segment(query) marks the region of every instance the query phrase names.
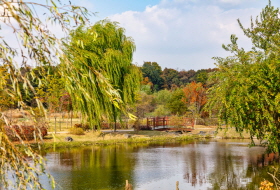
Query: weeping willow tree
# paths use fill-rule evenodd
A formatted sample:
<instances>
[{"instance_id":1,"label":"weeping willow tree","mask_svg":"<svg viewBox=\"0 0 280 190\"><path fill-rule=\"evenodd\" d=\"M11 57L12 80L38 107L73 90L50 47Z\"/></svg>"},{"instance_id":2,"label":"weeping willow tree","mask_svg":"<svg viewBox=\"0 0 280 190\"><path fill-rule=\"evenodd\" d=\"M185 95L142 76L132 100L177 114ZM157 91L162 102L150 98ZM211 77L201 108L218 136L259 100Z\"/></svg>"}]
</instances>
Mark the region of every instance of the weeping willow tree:
<instances>
[{"instance_id":1,"label":"weeping willow tree","mask_svg":"<svg viewBox=\"0 0 280 190\"><path fill-rule=\"evenodd\" d=\"M56 29L61 30L67 34L71 30L73 25L85 24L89 15L88 11L84 8L72 5L64 5L58 0L46 0L46 3L18 0L0 0L0 29L2 30L0 40L0 64L7 68L8 78L0 75L0 88L1 94L8 96L20 106L33 113L32 108L24 104L23 97L25 94L32 93L37 97L36 89L30 83L36 76L31 69L29 75L24 75L19 68L24 68L28 65L49 67L51 65L58 65L60 59L64 59L65 61L69 61L62 50L62 42L55 34L51 32L49 26L54 25ZM10 125L4 112L0 111L0 188L11 189L43 189L38 176L45 173L43 158L38 154L18 136L21 146L16 146L7 136L4 129L4 125ZM37 105L43 113L44 109L39 99L36 99ZM46 74L48 69L40 72L42 77ZM38 79L40 84L44 80ZM110 91L108 91L108 96L110 95Z\"/></svg>"},{"instance_id":2,"label":"weeping willow tree","mask_svg":"<svg viewBox=\"0 0 280 190\"><path fill-rule=\"evenodd\" d=\"M117 22L111 22L107 20L103 20L90 27L81 27L71 32L69 43L66 46L66 51L71 64L63 63L66 88L70 92L74 107L82 113L91 126L100 126L100 122L106 117L111 121L115 122L115 131L116 129L116 121L121 119L123 113L128 114L127 110L127 106L131 104L135 101L135 94L139 88L141 79L141 73L137 66L132 64L133 54L135 47L133 40L125 35L125 30L118 26Z\"/></svg>"}]
</instances>

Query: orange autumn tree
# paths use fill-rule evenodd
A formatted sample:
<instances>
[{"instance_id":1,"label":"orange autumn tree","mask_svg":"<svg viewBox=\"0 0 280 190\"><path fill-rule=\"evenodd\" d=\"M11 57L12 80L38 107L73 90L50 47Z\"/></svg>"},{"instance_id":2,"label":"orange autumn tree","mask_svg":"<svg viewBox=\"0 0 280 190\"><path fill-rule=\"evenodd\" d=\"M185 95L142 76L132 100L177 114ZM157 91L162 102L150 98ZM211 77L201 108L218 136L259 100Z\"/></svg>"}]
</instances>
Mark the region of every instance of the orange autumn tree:
<instances>
[{"instance_id":1,"label":"orange autumn tree","mask_svg":"<svg viewBox=\"0 0 280 190\"><path fill-rule=\"evenodd\" d=\"M195 117L199 116L200 113L202 109L203 105L205 105L206 101L207 101L206 96L206 87L205 89L202 83L191 82L183 88L184 96L182 99L182 100L187 106L189 111L191 111L193 116Z\"/></svg>"},{"instance_id":2,"label":"orange autumn tree","mask_svg":"<svg viewBox=\"0 0 280 190\"><path fill-rule=\"evenodd\" d=\"M141 81L141 85L148 85L152 86L153 84L148 77L143 77L145 78Z\"/></svg>"}]
</instances>

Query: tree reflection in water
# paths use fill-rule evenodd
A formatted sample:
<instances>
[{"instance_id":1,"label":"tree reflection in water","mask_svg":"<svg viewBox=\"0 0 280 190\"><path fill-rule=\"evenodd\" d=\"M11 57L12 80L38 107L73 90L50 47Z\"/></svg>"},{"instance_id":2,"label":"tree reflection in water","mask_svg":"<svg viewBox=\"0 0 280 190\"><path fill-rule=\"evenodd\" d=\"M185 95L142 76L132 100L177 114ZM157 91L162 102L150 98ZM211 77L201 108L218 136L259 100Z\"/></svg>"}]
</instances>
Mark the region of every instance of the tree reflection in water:
<instances>
[{"instance_id":1,"label":"tree reflection in water","mask_svg":"<svg viewBox=\"0 0 280 190\"><path fill-rule=\"evenodd\" d=\"M261 181L265 179L273 182L267 171L273 172L272 166L278 166L279 162L279 156L274 154L264 155L265 149L261 147L256 147L248 148L248 141L245 142L237 140L232 141L228 140L213 141L174 143L166 143L153 145L148 143L138 144L126 144L106 146L97 146L62 150L59 152L50 152L45 155L48 169L61 187L56 189L110 189L115 190L120 189L124 189L125 180L128 180L133 185L135 190L150 189L174 189L176 181L180 181L180 189L194 190L199 189L258 189Z\"/></svg>"},{"instance_id":2,"label":"tree reflection in water","mask_svg":"<svg viewBox=\"0 0 280 190\"><path fill-rule=\"evenodd\" d=\"M119 189L123 188L123 185L126 179L133 183L132 172L135 164L135 160L129 157L128 153L131 153L135 147L131 146L97 146L89 148L62 150L64 151L52 154L58 154L55 156L50 154L45 158L52 157L48 159L54 163L48 162L48 168L51 172L54 177L59 183L58 185L63 189Z\"/></svg>"},{"instance_id":3,"label":"tree reflection in water","mask_svg":"<svg viewBox=\"0 0 280 190\"><path fill-rule=\"evenodd\" d=\"M211 184L212 188L210 189L230 189L234 190L239 189L258 189L260 183L263 179L267 179L272 182L272 179L267 172L273 173L273 166L279 166L279 156L273 153L269 154L264 154L264 149L260 147L253 147L248 150L247 144L226 143L218 142L218 146L211 146L211 142L206 142L204 143L193 143L187 152L185 150L185 170L184 179L194 187L203 185L204 184ZM207 146L203 145L207 144Z\"/></svg>"}]
</instances>

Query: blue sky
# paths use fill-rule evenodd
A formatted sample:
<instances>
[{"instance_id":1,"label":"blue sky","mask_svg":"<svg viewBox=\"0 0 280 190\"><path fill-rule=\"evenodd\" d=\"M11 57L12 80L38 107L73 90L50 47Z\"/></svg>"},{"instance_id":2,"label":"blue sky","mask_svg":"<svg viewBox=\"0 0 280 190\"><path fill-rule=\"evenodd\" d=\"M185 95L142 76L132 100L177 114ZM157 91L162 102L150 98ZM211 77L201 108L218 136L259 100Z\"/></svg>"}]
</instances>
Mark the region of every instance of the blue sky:
<instances>
[{"instance_id":1,"label":"blue sky","mask_svg":"<svg viewBox=\"0 0 280 190\"><path fill-rule=\"evenodd\" d=\"M151 5L155 5L159 3L161 1L157 0L91 0L86 2L90 2L92 6L90 7L92 12L98 12L97 17L98 18L103 18L108 16L111 15L124 12L129 10L132 11L144 11L146 7L147 6ZM79 2L78 0L77 3Z\"/></svg>"}]
</instances>

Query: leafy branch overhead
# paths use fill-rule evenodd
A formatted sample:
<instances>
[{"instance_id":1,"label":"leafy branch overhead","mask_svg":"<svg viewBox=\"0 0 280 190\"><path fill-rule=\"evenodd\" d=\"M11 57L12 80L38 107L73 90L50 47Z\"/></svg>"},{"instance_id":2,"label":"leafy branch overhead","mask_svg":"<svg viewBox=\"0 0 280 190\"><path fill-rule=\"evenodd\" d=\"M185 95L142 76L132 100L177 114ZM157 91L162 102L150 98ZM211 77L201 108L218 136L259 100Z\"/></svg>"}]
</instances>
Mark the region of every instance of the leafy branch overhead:
<instances>
[{"instance_id":1,"label":"leafy branch overhead","mask_svg":"<svg viewBox=\"0 0 280 190\"><path fill-rule=\"evenodd\" d=\"M59 65L59 59L64 57L61 40L56 37L49 29L49 25L54 24L63 31L67 33L72 27L72 23L79 24L85 24L89 15L88 11L84 8L70 5L62 5L59 0L56 5L55 1L47 1L47 4L42 4L34 2L3 0L0 4L1 16L0 14L1 24L1 28L10 31L17 43L5 40L7 36L2 36L0 43L0 58L2 63L7 65L11 74L11 79L13 88L12 95L17 97L22 102L22 97L19 86L19 81L23 81L23 85L26 91L32 91L35 95L36 92L30 83L30 79L22 75L19 71L19 67L25 67L28 65L44 66L43 65ZM45 21L41 19L38 15L37 9L47 13L45 15ZM31 76L35 75L33 72ZM37 103L40 105L39 100Z\"/></svg>"},{"instance_id":2,"label":"leafy branch overhead","mask_svg":"<svg viewBox=\"0 0 280 190\"><path fill-rule=\"evenodd\" d=\"M3 0L0 4L0 28L11 33L16 42L7 40L7 36L1 36L0 43L0 60L3 65L1 69L0 90L2 97L8 97L21 108L29 110L34 117L34 123L37 109L41 113L45 111L43 103L54 106L62 95L60 89L66 89L73 100L74 108L82 113L92 126L99 124L105 115L112 121L119 119L122 113L127 114L127 106L135 101L135 92L140 84L141 74L136 66L132 65L132 57L135 47L133 40L124 35L124 29L112 22L102 21L87 30L82 29L88 26L88 18L91 14L85 8L69 4L65 5L60 1L47 0L45 5L38 2ZM36 153L18 136L24 148L23 153L11 142L5 133L4 128L10 125L4 112L1 112L0 139L0 162L1 166L0 175L5 186L9 186L6 175L9 171L16 180L15 186L19 189L24 189L28 186L39 189L43 188L38 180L38 175L45 172L42 157ZM24 153L31 156L34 163L40 163L41 170L31 166L24 158ZM53 26L64 33L64 38L60 39L50 30ZM35 108L26 104L26 100L31 98L36 101ZM56 101L50 98L56 93ZM55 87L60 88L52 91Z\"/></svg>"},{"instance_id":3,"label":"leafy branch overhead","mask_svg":"<svg viewBox=\"0 0 280 190\"><path fill-rule=\"evenodd\" d=\"M50 26L54 25L66 34L71 30L73 26L87 23L90 15L86 8L70 5L64 5L59 1L47 0L45 5L38 2L26 1L2 0L0 3L0 28L10 35L8 39L15 39L7 41L8 37L1 33L0 42L0 52L1 72L5 74L0 76L0 93L10 98L24 109L28 106L24 104L23 97L27 94L33 93L39 108L43 110L42 104L38 98L38 93L36 88L32 84L32 80L38 80L39 88L45 80L39 78L32 68L29 74L22 73L22 69L26 69L30 65L37 66L40 76L45 76L49 69L45 69L46 67L59 64L61 59L65 59L66 57L62 49L62 41L50 30ZM7 136L4 131L4 125L9 126L5 114L1 108L0 135L0 163L1 167L0 174L1 182L6 187L13 185L17 189L25 189L28 187L32 189L44 189L39 181L38 175L45 173L43 161L42 157L36 153L19 137L23 152L19 150L19 147L14 145ZM15 180L12 184L8 183L7 174L11 175ZM33 164L28 162L26 155L32 158ZM43 11L46 14L42 15ZM9 82L9 87L6 86Z\"/></svg>"}]
</instances>

